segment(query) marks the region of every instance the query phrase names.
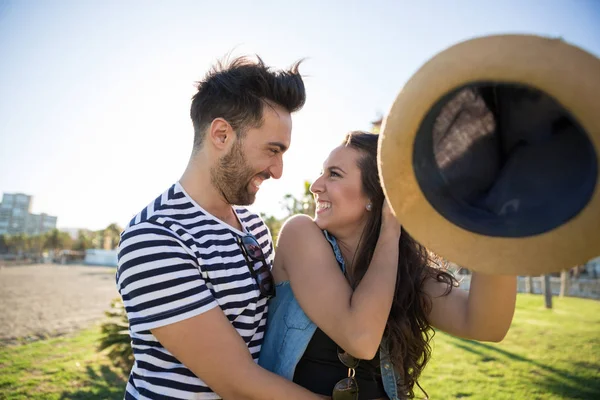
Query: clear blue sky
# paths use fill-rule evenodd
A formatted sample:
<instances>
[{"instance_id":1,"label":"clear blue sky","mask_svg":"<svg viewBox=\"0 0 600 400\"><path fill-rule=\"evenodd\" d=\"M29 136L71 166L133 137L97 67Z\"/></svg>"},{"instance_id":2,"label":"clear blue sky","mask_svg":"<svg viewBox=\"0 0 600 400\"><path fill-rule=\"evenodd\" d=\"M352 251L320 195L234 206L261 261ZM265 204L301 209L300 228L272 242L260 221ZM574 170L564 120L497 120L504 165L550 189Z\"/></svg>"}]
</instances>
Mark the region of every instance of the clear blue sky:
<instances>
[{"instance_id":1,"label":"clear blue sky","mask_svg":"<svg viewBox=\"0 0 600 400\"><path fill-rule=\"evenodd\" d=\"M584 0L464 1L301 1L8 1L0 0L0 192L23 192L34 196L33 211L57 215L59 227L101 229L113 221L123 225L130 217L179 178L189 158L193 133L188 111L195 81L201 78L214 61L233 49L235 55L257 53L272 66L285 67L300 58L309 57L301 69L306 76L307 104L295 117L291 150L286 154L283 179L264 183L254 209L280 216L279 202L285 193L301 193L303 180L314 180L326 155L350 129L369 129L371 121L388 110L398 91L422 63L439 51L463 39L494 33L532 33L560 37L600 56L600 1Z\"/></svg>"}]
</instances>

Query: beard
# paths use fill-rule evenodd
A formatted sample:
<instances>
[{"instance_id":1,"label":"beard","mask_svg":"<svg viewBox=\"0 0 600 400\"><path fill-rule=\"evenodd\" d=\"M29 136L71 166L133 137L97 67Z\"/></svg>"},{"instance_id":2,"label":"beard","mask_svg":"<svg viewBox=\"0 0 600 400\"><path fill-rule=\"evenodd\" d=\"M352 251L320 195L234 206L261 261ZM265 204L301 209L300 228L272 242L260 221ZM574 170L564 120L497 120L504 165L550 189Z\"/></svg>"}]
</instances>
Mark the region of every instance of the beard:
<instances>
[{"instance_id":1,"label":"beard","mask_svg":"<svg viewBox=\"0 0 600 400\"><path fill-rule=\"evenodd\" d=\"M210 172L212 184L218 189L229 204L238 205L250 205L254 203L255 199L255 193L251 193L248 189L253 178L257 175L247 161L243 151L241 142L239 139L233 146L228 154L225 155L218 160L217 165L212 167ZM270 178L269 174L263 172L259 174L265 179Z\"/></svg>"}]
</instances>

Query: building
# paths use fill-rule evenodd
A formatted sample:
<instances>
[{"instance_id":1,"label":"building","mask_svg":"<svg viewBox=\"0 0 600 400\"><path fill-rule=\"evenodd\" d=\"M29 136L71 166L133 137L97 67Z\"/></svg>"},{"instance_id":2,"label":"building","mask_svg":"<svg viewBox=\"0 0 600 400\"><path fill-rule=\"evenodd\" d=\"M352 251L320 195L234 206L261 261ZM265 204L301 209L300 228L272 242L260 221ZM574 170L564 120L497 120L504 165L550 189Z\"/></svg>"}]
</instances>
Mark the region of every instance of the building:
<instances>
[{"instance_id":1,"label":"building","mask_svg":"<svg viewBox=\"0 0 600 400\"><path fill-rule=\"evenodd\" d=\"M87 249L85 252L84 264L88 265L107 266L116 267L118 262L117 250L93 249Z\"/></svg>"},{"instance_id":2,"label":"building","mask_svg":"<svg viewBox=\"0 0 600 400\"><path fill-rule=\"evenodd\" d=\"M10 235L21 234L25 234L33 236L42 234L56 228L57 218L44 213L40 214L31 214L32 196L20 193L4 193L0 205L0 234L6 234Z\"/></svg>"}]
</instances>

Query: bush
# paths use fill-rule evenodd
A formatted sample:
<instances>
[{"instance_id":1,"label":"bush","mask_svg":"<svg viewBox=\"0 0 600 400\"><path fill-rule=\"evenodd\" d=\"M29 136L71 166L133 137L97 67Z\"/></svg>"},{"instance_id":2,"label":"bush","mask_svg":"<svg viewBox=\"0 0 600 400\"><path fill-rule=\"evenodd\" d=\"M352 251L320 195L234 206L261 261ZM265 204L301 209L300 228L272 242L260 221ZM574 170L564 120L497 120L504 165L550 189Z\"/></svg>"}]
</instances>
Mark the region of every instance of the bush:
<instances>
[{"instance_id":1,"label":"bush","mask_svg":"<svg viewBox=\"0 0 600 400\"><path fill-rule=\"evenodd\" d=\"M129 333L129 325L125 308L120 298L111 301L111 309L105 313L109 320L101 325L101 338L99 346L99 350L109 349L109 356L115 366L121 369L125 372L129 372L132 368L134 359L131 344L131 339Z\"/></svg>"}]
</instances>

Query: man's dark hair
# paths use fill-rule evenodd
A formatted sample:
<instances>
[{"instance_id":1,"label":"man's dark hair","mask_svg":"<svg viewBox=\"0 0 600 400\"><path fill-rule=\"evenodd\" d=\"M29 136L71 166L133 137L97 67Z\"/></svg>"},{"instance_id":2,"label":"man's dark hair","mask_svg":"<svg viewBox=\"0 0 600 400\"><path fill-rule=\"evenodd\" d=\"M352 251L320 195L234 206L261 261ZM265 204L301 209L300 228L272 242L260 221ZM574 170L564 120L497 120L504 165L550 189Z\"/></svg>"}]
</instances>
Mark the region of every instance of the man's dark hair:
<instances>
[{"instance_id":1,"label":"man's dark hair","mask_svg":"<svg viewBox=\"0 0 600 400\"><path fill-rule=\"evenodd\" d=\"M194 150L202 147L206 130L215 118L222 118L228 121L238 136L242 136L247 129L259 127L262 123L263 107L270 102L279 105L291 113L302 108L306 98L304 83L298 69L301 61L294 63L290 69L275 71L265 65L260 57L252 58L241 56L229 62L219 61L197 85L198 92L193 96L190 115L194 126Z\"/></svg>"}]
</instances>

